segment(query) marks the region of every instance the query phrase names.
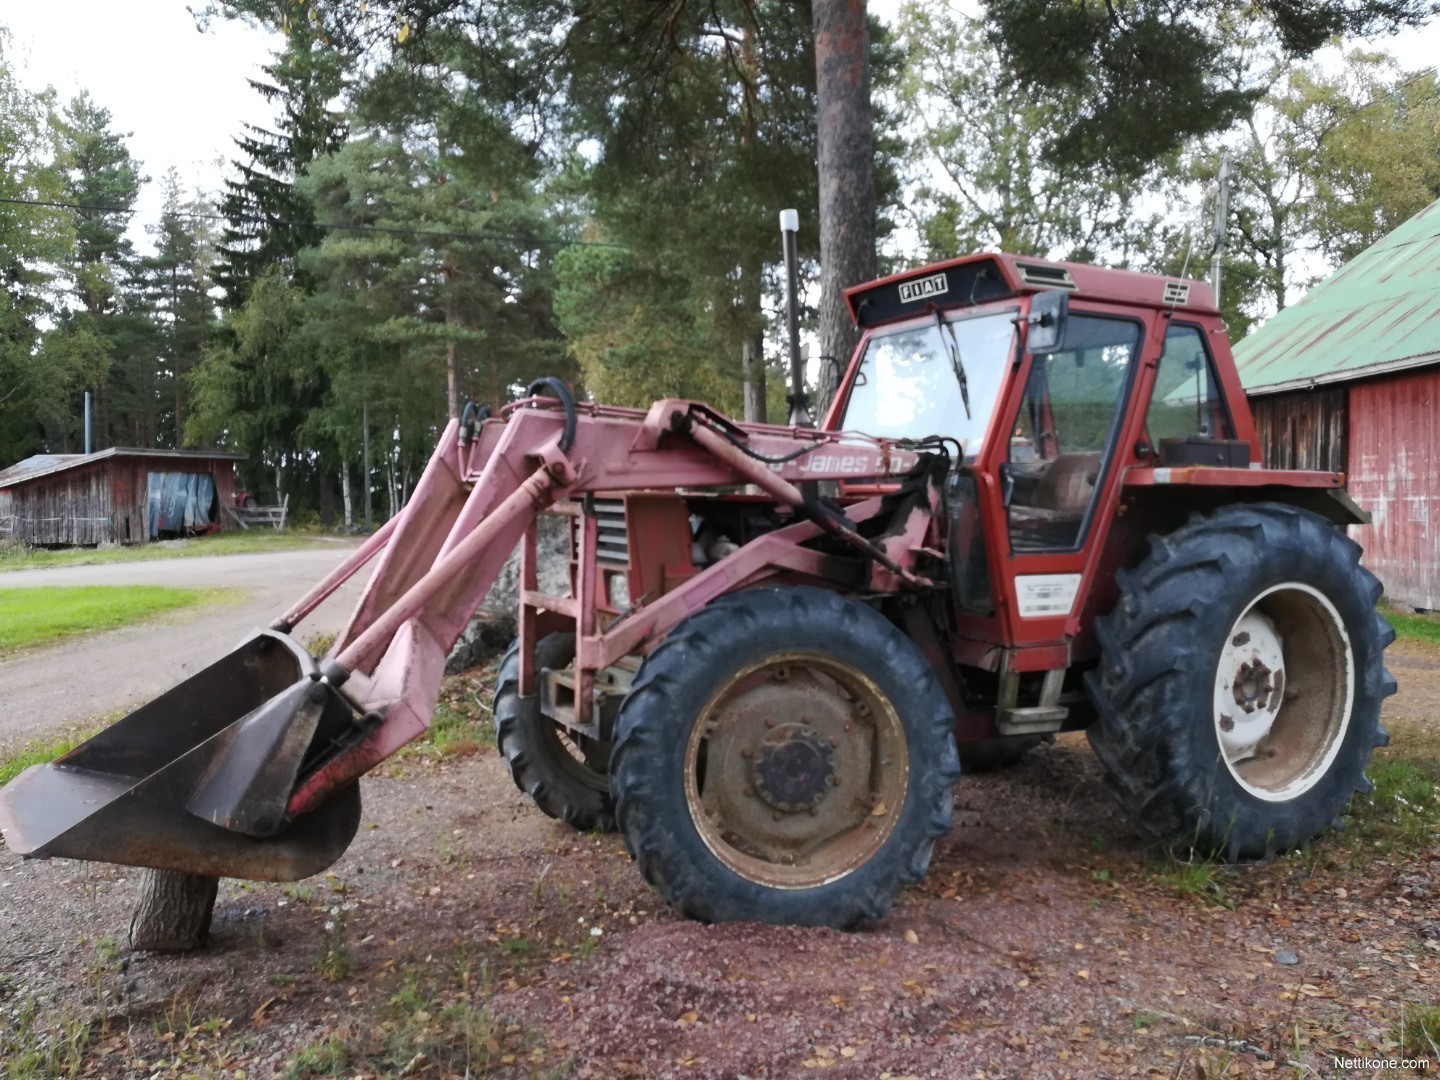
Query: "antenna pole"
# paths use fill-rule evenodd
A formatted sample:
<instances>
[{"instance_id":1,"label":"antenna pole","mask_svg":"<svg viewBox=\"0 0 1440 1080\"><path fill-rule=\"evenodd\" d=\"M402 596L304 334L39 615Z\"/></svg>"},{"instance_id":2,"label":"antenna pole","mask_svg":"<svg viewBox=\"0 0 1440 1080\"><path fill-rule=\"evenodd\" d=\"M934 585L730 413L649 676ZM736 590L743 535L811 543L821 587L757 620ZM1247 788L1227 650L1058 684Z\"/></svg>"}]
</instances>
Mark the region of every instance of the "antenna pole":
<instances>
[{"instance_id":1,"label":"antenna pole","mask_svg":"<svg viewBox=\"0 0 1440 1080\"><path fill-rule=\"evenodd\" d=\"M1220 305L1223 258L1226 248L1230 170L1230 155L1228 149L1222 152L1217 181L1210 276L1210 285L1216 306Z\"/></svg>"}]
</instances>

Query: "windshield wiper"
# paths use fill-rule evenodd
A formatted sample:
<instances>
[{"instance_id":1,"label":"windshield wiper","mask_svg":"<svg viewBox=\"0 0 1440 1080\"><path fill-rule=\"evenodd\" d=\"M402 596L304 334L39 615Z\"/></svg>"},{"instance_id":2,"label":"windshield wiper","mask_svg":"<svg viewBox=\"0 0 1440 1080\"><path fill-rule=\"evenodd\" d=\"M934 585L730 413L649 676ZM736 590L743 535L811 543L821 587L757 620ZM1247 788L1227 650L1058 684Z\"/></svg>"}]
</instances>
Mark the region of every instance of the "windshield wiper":
<instances>
[{"instance_id":1,"label":"windshield wiper","mask_svg":"<svg viewBox=\"0 0 1440 1080\"><path fill-rule=\"evenodd\" d=\"M967 419L971 419L971 412L968 388L968 381L961 357L958 341L950 324L944 319L939 310L935 309L933 313L938 326L943 329L949 338L946 348L959 385L960 392Z\"/></svg>"}]
</instances>

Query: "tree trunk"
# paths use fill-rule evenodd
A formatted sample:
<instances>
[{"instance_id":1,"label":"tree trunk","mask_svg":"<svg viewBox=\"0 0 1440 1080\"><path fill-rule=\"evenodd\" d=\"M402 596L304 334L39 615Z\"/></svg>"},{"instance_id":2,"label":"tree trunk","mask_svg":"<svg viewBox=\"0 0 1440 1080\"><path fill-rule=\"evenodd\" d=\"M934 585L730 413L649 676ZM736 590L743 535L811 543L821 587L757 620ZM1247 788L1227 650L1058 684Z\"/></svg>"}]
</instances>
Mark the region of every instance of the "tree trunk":
<instances>
[{"instance_id":1,"label":"tree trunk","mask_svg":"<svg viewBox=\"0 0 1440 1080\"><path fill-rule=\"evenodd\" d=\"M318 500L318 511L321 522L326 529L333 527L335 520L335 490L332 475L323 468L317 468Z\"/></svg>"},{"instance_id":2,"label":"tree trunk","mask_svg":"<svg viewBox=\"0 0 1440 1080\"><path fill-rule=\"evenodd\" d=\"M446 345L447 397L448 417L455 420L460 417L459 382L457 363L457 342L452 335ZM454 269L448 262L443 271L446 284L446 296L444 304L444 317L446 325L452 334L457 321L456 303L452 292L453 288Z\"/></svg>"},{"instance_id":3,"label":"tree trunk","mask_svg":"<svg viewBox=\"0 0 1440 1080\"><path fill-rule=\"evenodd\" d=\"M766 373L763 347L764 336L762 331L746 336L742 344L743 418L747 422L765 423L767 418L766 385Z\"/></svg>"},{"instance_id":4,"label":"tree trunk","mask_svg":"<svg viewBox=\"0 0 1440 1080\"><path fill-rule=\"evenodd\" d=\"M348 464L342 464L340 470L340 476L343 504L344 526L348 532L353 526L353 504L350 477Z\"/></svg>"},{"instance_id":5,"label":"tree trunk","mask_svg":"<svg viewBox=\"0 0 1440 1080\"><path fill-rule=\"evenodd\" d=\"M370 431L368 417L368 398L362 405L362 465L361 476L363 488L363 498L365 529L368 533L372 528L371 458L370 447Z\"/></svg>"},{"instance_id":6,"label":"tree trunk","mask_svg":"<svg viewBox=\"0 0 1440 1080\"><path fill-rule=\"evenodd\" d=\"M833 366L847 363L859 339L845 304L843 289L875 277L875 213L869 43L865 0L813 0L813 22L817 75L817 125L821 267L821 298L819 312L821 376L813 415L823 417L833 391Z\"/></svg>"},{"instance_id":7,"label":"tree trunk","mask_svg":"<svg viewBox=\"0 0 1440 1080\"><path fill-rule=\"evenodd\" d=\"M386 458L386 485L388 505L388 517L393 518L397 512L395 493L396 488L394 462L394 451L392 447Z\"/></svg>"},{"instance_id":8,"label":"tree trunk","mask_svg":"<svg viewBox=\"0 0 1440 1080\"><path fill-rule=\"evenodd\" d=\"M174 404L174 449L180 449L182 445L183 411L183 381L180 352L177 339L179 317L178 294L176 275L176 265L171 265L171 307L172 323L170 333L172 361L172 373Z\"/></svg>"},{"instance_id":9,"label":"tree trunk","mask_svg":"<svg viewBox=\"0 0 1440 1080\"><path fill-rule=\"evenodd\" d=\"M129 943L132 949L161 952L187 951L203 946L208 938L219 879L215 877L148 869L142 875L140 895L133 912L129 930Z\"/></svg>"}]
</instances>

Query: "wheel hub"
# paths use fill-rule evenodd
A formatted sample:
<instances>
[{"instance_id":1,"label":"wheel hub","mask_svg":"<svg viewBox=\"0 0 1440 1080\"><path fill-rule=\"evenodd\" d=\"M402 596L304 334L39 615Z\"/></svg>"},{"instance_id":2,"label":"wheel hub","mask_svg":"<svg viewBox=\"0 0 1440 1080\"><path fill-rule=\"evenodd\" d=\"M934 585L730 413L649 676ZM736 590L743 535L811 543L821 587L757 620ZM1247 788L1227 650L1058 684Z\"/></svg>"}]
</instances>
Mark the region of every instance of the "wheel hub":
<instances>
[{"instance_id":1,"label":"wheel hub","mask_svg":"<svg viewBox=\"0 0 1440 1080\"><path fill-rule=\"evenodd\" d=\"M805 888L846 875L884 844L898 818L909 780L903 729L897 713L878 687L863 673L823 656L796 652L751 665L720 687L700 717L687 747L687 793L693 818L706 844L722 861L750 880L781 888Z\"/></svg>"},{"instance_id":2,"label":"wheel hub","mask_svg":"<svg viewBox=\"0 0 1440 1080\"><path fill-rule=\"evenodd\" d=\"M1272 673L1262 660L1257 658L1252 662L1242 663L1238 671L1233 692L1236 703L1247 713L1268 709L1269 695L1277 688L1270 680ZM1277 674L1277 681L1283 682L1283 671Z\"/></svg>"},{"instance_id":3,"label":"wheel hub","mask_svg":"<svg viewBox=\"0 0 1440 1080\"><path fill-rule=\"evenodd\" d=\"M1347 631L1333 604L1315 588L1297 581L1269 588L1254 599L1234 625L1222 649L1216 672L1214 704L1215 730L1222 758L1233 777L1252 795L1270 802L1294 799L1314 785L1334 760L1348 726L1354 691L1354 659ZM1298 662L1287 678L1286 651Z\"/></svg>"},{"instance_id":4,"label":"wheel hub","mask_svg":"<svg viewBox=\"0 0 1440 1080\"><path fill-rule=\"evenodd\" d=\"M752 773L755 789L764 801L781 811L796 812L817 806L829 792L836 779L831 757L832 748L813 727L803 723L788 723L773 728L762 738L758 754L753 757Z\"/></svg>"},{"instance_id":5,"label":"wheel hub","mask_svg":"<svg viewBox=\"0 0 1440 1080\"><path fill-rule=\"evenodd\" d=\"M1275 626L1267 616L1252 607L1235 625L1223 651L1217 673L1216 701L1218 734L1225 759L1233 764L1265 753L1263 744L1275 722L1284 694L1275 692L1277 685L1283 687L1284 673L1283 647Z\"/></svg>"}]
</instances>

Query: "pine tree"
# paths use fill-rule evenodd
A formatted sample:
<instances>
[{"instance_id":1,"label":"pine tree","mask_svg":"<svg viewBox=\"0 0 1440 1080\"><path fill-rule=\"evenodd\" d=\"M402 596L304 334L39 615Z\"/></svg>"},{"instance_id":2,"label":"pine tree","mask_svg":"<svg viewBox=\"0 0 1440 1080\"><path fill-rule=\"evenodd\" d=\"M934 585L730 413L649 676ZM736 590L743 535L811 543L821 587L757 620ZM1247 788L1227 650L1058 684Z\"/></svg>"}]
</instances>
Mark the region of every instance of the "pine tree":
<instances>
[{"instance_id":1,"label":"pine tree","mask_svg":"<svg viewBox=\"0 0 1440 1080\"><path fill-rule=\"evenodd\" d=\"M602 236L632 251L628 257L568 253L561 269L566 292L560 311L567 331L587 338L575 345L598 394L618 393L636 405L635 394L675 382L678 356L702 357L709 371L692 370L679 380L691 387L707 386L717 403L739 414L748 376L752 416L767 395L764 362L767 299L774 305L780 247L777 211L790 206L802 208L801 254L816 254L815 69L809 14L804 5L745 1L686 8L662 26L646 10L621 3L590 5L568 36L571 127L599 144L598 162L581 174L577 186ZM631 332L603 347L589 336L623 311Z\"/></svg>"}]
</instances>

